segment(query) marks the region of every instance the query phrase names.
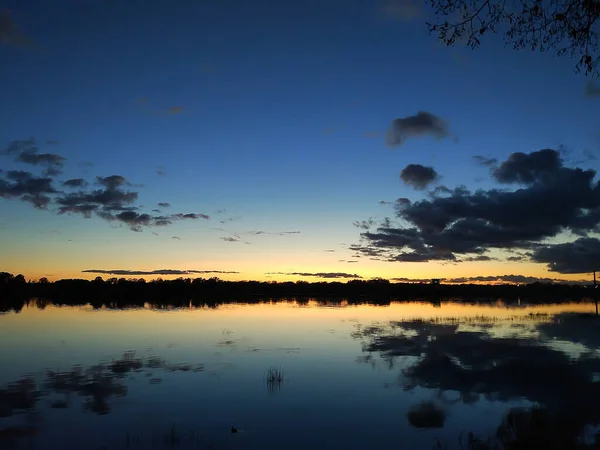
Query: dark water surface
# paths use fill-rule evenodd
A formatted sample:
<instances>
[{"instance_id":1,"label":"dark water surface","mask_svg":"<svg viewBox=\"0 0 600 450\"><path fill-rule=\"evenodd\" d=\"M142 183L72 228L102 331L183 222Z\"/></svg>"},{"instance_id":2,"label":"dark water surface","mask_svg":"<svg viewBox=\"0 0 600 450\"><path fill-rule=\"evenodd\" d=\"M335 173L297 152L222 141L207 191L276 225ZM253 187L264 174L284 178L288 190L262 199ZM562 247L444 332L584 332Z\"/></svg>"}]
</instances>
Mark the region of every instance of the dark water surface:
<instances>
[{"instance_id":1,"label":"dark water surface","mask_svg":"<svg viewBox=\"0 0 600 450\"><path fill-rule=\"evenodd\" d=\"M481 306L444 303L439 307L417 302L392 303L388 306L302 304L285 302L269 304L230 304L215 308L164 310L118 310L30 305L19 313L0 314L0 448L71 449L177 448L288 449L328 448L435 449L438 441L449 448L460 448L459 439L466 443L469 431L482 438L497 437L498 429L513 407L521 415L539 407L569 417L570 436L591 444L600 415L600 321L586 314L595 311L591 303L506 307L502 304ZM511 448L505 435L503 448Z\"/></svg>"}]
</instances>

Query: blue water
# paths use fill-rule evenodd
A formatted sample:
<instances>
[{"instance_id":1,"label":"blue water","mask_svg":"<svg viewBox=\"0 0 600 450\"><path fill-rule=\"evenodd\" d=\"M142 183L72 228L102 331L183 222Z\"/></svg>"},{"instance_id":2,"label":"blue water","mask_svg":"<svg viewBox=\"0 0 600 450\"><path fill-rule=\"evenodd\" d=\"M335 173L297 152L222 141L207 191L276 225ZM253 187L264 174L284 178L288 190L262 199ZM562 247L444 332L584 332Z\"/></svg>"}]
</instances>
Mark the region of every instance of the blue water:
<instances>
[{"instance_id":1,"label":"blue water","mask_svg":"<svg viewBox=\"0 0 600 450\"><path fill-rule=\"evenodd\" d=\"M598 330L594 321L585 341L560 327L560 318L593 311L593 305L581 304L510 308L502 306L466 306L451 302L438 307L416 302L377 306L320 307L315 301L304 307L291 302L274 304L233 304L213 309L188 309L165 311L147 309L120 311L51 306L41 310L32 305L17 313L0 314L0 389L27 376L35 381L38 398L29 409L11 407L0 393L0 448L71 449L171 448L293 449L322 448L433 449L437 439L456 449L460 433L474 432L482 436L493 435L507 409L550 399L537 389L502 387L503 395L496 395L486 380L468 385L469 395L449 385L442 372L428 379L407 382L406 370L416 365L426 350L401 351L377 348L373 342L386 343L398 336L413 338L421 331L423 348L437 345L454 358L465 348L477 355L477 347L443 347L458 334L476 343L496 339L511 344L531 343L541 355L563 354L571 361L597 358L598 342L591 339ZM407 421L408 411L424 401L434 403L446 416L442 428L417 428ZM50 370L60 374L76 366L82 367L79 388L43 388ZM96 366L96 374L112 387L95 396L80 387L94 379L90 367ZM112 366L124 357L136 363L136 368L115 373ZM283 371L283 380L269 382L266 376L270 367ZM434 328L421 327L415 319L423 320ZM9 436L17 428L27 436Z\"/></svg>"}]
</instances>

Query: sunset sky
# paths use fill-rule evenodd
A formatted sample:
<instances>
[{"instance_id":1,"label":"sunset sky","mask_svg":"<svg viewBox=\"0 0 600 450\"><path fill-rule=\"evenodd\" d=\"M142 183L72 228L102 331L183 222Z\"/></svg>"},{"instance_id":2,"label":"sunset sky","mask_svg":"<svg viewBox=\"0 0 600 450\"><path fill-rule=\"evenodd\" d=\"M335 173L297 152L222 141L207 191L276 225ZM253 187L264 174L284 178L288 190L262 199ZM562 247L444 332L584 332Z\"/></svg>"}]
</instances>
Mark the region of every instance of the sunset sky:
<instances>
[{"instance_id":1,"label":"sunset sky","mask_svg":"<svg viewBox=\"0 0 600 450\"><path fill-rule=\"evenodd\" d=\"M0 272L23 273L28 279L51 278L215 276L229 280L342 280L377 277L392 279L462 278L511 275L584 280L600 261L600 241L596 240L600 214L600 188L595 177L600 155L600 87L574 71L574 59L505 48L500 36L488 36L479 50L442 46L424 24L433 17L425 2L356 0L212 0L7 0L0 16Z\"/></svg>"}]
</instances>

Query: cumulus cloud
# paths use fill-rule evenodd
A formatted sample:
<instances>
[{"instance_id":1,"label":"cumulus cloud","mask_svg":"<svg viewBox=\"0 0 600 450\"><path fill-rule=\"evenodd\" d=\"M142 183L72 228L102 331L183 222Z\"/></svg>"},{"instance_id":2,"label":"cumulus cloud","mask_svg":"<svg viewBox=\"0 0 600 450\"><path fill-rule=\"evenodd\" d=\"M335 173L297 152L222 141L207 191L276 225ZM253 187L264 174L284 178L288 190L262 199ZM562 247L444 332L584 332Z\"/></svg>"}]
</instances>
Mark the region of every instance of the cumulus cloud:
<instances>
[{"instance_id":1,"label":"cumulus cloud","mask_svg":"<svg viewBox=\"0 0 600 450\"><path fill-rule=\"evenodd\" d=\"M154 215L143 212L136 204L139 193L130 188L142 186L130 183L122 175L96 176L93 187L84 178L70 178L59 184L64 190L56 189L54 177L62 171L65 158L57 154L40 152L34 138L23 140L14 140L0 151L0 156L12 157L15 161L45 168L41 177L30 172L15 170L6 171L0 169L0 198L15 199L30 203L36 208L53 210L58 214L76 214L88 218L96 216L107 221L124 224L134 231L141 231L145 227L163 227L182 220L209 220L210 216L203 213L176 213L168 215ZM168 207L168 203L162 201L161 206ZM157 209L152 213L160 213Z\"/></svg>"},{"instance_id":2,"label":"cumulus cloud","mask_svg":"<svg viewBox=\"0 0 600 450\"><path fill-rule=\"evenodd\" d=\"M545 149L527 154L514 153L501 163L490 168L491 179L498 183L515 186L515 190L497 189L471 191L461 186L442 193L433 193L430 198L412 202L406 199L396 205L397 224L388 222L380 223L376 230L361 233L361 242L350 249L375 259L409 262L444 261L453 262L479 260L490 249L526 251L533 255L532 261L548 264L551 270L567 273L577 273L584 270L584 264L565 265L561 258L569 248L568 257L578 261L583 256L581 246L571 247L542 244L547 240L567 231L583 237L592 232L600 232L600 185L595 179L597 171L566 167L558 151ZM595 264L584 271L594 271ZM592 241L582 241L592 246Z\"/></svg>"},{"instance_id":3,"label":"cumulus cloud","mask_svg":"<svg viewBox=\"0 0 600 450\"><path fill-rule=\"evenodd\" d=\"M319 272L315 273L303 272L271 272L265 274L270 275L286 275L291 276L312 277L328 279L343 278L349 278L358 279L362 278L360 275L340 272Z\"/></svg>"},{"instance_id":4,"label":"cumulus cloud","mask_svg":"<svg viewBox=\"0 0 600 450\"><path fill-rule=\"evenodd\" d=\"M29 172L21 171L4 171L0 170L0 197L11 199L12 198L18 198L23 201L31 203L35 208L46 209L51 200L50 195L58 192L53 186L53 180L48 177L36 177Z\"/></svg>"},{"instance_id":5,"label":"cumulus cloud","mask_svg":"<svg viewBox=\"0 0 600 450\"><path fill-rule=\"evenodd\" d=\"M584 237L571 242L552 245L548 245L537 248L533 253L532 258L533 262L546 263L549 271L568 274L571 273L588 273L600 270L600 239L588 237Z\"/></svg>"},{"instance_id":6,"label":"cumulus cloud","mask_svg":"<svg viewBox=\"0 0 600 450\"><path fill-rule=\"evenodd\" d=\"M178 275L201 274L237 274L240 272L234 271L210 270L191 270L169 269L147 270L137 270L115 269L110 270L98 269L88 269L81 272L84 273L105 274L112 275L133 276L156 275Z\"/></svg>"},{"instance_id":7,"label":"cumulus cloud","mask_svg":"<svg viewBox=\"0 0 600 450\"><path fill-rule=\"evenodd\" d=\"M447 122L434 114L424 111L420 111L415 115L402 118L398 118L392 121L387 132L387 144L390 146L397 146L402 145L407 138L415 137L419 137L427 135L435 137L437 139L441 139L446 137L450 134Z\"/></svg>"},{"instance_id":8,"label":"cumulus cloud","mask_svg":"<svg viewBox=\"0 0 600 450\"><path fill-rule=\"evenodd\" d=\"M88 183L87 181L81 178L76 178L72 179L68 179L61 184L65 187L74 188L80 188L85 187L89 184Z\"/></svg>"},{"instance_id":9,"label":"cumulus cloud","mask_svg":"<svg viewBox=\"0 0 600 450\"><path fill-rule=\"evenodd\" d=\"M424 166L420 164L408 164L400 173L400 179L406 184L418 190L423 190L431 184L439 179L438 173L431 167Z\"/></svg>"},{"instance_id":10,"label":"cumulus cloud","mask_svg":"<svg viewBox=\"0 0 600 450\"><path fill-rule=\"evenodd\" d=\"M66 158L56 153L40 153L39 148L34 138L26 140L13 140L1 153L5 155L13 155L15 161L31 165L40 166L45 167L45 175L52 176L58 175L62 172Z\"/></svg>"}]
</instances>

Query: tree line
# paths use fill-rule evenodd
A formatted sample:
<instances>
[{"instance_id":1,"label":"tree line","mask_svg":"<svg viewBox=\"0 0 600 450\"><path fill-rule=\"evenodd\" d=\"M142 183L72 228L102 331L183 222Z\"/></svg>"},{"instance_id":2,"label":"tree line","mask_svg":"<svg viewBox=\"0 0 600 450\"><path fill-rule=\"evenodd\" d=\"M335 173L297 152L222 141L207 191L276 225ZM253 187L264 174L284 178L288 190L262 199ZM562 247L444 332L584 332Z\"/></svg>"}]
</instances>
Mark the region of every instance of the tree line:
<instances>
[{"instance_id":1,"label":"tree line","mask_svg":"<svg viewBox=\"0 0 600 450\"><path fill-rule=\"evenodd\" d=\"M146 303L158 308L201 306L217 306L224 303L253 303L293 299L301 303L315 298L330 305L368 303L386 305L393 301L408 301L423 300L437 305L443 301L459 301L467 303L494 303L500 300L508 304L525 303L531 304L589 300L596 291L586 286L545 283L533 283L525 285L498 285L406 283L393 283L386 279L354 280L342 283L337 281L321 282L227 281L216 278L181 278L166 280L159 278L149 281L142 279L110 278L105 280L98 276L95 280L77 279L64 279L52 282L44 278L36 282L27 282L24 276L0 272L0 311L19 310L33 298L41 308L46 304L67 305L87 305L116 308L143 307Z\"/></svg>"}]
</instances>

